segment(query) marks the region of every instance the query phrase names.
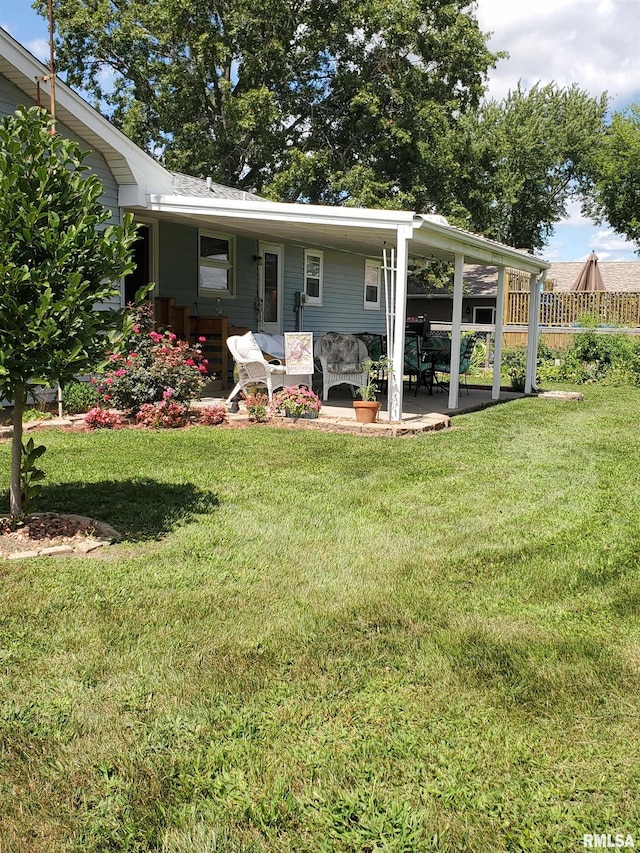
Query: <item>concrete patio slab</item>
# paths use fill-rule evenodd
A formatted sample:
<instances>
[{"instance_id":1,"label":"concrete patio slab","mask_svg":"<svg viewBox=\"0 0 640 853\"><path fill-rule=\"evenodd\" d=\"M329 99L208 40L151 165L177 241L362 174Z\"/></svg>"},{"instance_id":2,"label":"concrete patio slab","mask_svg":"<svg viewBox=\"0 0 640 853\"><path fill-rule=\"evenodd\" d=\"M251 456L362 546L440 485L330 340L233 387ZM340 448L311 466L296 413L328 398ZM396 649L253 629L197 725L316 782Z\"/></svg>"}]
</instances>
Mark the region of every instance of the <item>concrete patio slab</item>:
<instances>
[{"instance_id":1,"label":"concrete patio slab","mask_svg":"<svg viewBox=\"0 0 640 853\"><path fill-rule=\"evenodd\" d=\"M503 391L499 401L491 400L491 390L487 388L469 388L469 393L461 392L458 410L448 409L448 395L444 393L429 394L422 390L415 396L410 392L404 395L402 422L389 422L387 412L387 401L384 395L379 396L381 406L378 421L373 424L359 424L356 420L349 391L338 388L331 390L329 398L323 405L317 420L290 420L278 418L279 425L283 427L293 426L337 432L345 432L365 435L408 436L449 428L453 416L483 409L496 403L521 398L523 394ZM221 397L204 397L194 405L204 406L223 402ZM241 402L240 412L228 416L230 421L243 421L248 419Z\"/></svg>"}]
</instances>

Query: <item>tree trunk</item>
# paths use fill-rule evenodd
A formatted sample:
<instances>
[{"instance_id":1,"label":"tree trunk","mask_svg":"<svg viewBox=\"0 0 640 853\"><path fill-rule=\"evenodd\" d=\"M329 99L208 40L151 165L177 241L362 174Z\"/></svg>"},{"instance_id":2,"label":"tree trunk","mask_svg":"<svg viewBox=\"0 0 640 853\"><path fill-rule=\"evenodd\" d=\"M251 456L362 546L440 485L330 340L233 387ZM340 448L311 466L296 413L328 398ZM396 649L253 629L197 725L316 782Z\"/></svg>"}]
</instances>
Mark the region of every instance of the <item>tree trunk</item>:
<instances>
[{"instance_id":1,"label":"tree trunk","mask_svg":"<svg viewBox=\"0 0 640 853\"><path fill-rule=\"evenodd\" d=\"M14 392L13 423L11 476L10 495L10 513L14 516L22 515L23 509L21 490L21 471L23 424L23 415L26 396L26 385L21 383L16 385Z\"/></svg>"}]
</instances>

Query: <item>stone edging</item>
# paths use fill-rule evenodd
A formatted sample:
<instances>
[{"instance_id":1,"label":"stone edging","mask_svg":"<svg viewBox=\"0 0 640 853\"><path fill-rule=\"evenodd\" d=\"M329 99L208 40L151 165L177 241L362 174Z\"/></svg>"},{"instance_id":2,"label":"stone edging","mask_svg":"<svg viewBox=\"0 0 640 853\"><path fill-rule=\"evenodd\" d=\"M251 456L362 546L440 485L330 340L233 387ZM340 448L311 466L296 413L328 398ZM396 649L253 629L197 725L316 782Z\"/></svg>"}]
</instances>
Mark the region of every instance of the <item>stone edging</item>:
<instances>
[{"instance_id":1,"label":"stone edging","mask_svg":"<svg viewBox=\"0 0 640 853\"><path fill-rule=\"evenodd\" d=\"M542 391L538 392L537 396L543 398L558 399L568 401L584 401L584 395L579 392L556 390L558 391Z\"/></svg>"},{"instance_id":2,"label":"stone edging","mask_svg":"<svg viewBox=\"0 0 640 853\"><path fill-rule=\"evenodd\" d=\"M33 514L34 518L55 517L69 519L85 524L92 524L96 529L97 535L80 538L76 542L27 550L17 550L7 555L6 559L23 559L41 556L68 556L72 554L85 555L97 549L113 543L121 538L121 534L109 525L91 518L74 514L47 512Z\"/></svg>"}]
</instances>

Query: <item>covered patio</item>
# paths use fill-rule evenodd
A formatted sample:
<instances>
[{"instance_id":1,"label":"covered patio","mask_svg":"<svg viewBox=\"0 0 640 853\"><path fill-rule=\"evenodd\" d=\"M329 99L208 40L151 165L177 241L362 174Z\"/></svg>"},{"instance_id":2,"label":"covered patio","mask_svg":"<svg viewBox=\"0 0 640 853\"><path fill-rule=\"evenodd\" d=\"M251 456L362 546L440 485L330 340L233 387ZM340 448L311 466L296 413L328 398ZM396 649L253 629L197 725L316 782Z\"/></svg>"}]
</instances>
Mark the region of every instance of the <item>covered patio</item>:
<instances>
[{"instance_id":1,"label":"covered patio","mask_svg":"<svg viewBox=\"0 0 640 853\"><path fill-rule=\"evenodd\" d=\"M433 261L448 261L454 265L453 309L451 331L451 353L459 353L462 340L463 271L465 262L496 267L498 272L493 383L488 395L493 402L501 399L500 383L502 327L506 268L517 269L528 275L530 286L530 310L527 328L527 367L525 392L530 393L535 385L540 291L549 264L529 254L448 225L442 217L410 212L279 203L256 198L230 199L132 192L132 188L121 187L119 204L138 215L143 211L175 222L184 221L210 227L223 227L235 234L276 241L286 239L302 245L309 244L366 258L380 258L384 277L387 351L392 363L387 401L388 420L400 424L415 404L405 399L403 384L407 303L407 281L410 269L428 266ZM453 357L451 364L446 409L454 412L460 407L460 380L458 359ZM424 405L443 405L430 398Z\"/></svg>"}]
</instances>

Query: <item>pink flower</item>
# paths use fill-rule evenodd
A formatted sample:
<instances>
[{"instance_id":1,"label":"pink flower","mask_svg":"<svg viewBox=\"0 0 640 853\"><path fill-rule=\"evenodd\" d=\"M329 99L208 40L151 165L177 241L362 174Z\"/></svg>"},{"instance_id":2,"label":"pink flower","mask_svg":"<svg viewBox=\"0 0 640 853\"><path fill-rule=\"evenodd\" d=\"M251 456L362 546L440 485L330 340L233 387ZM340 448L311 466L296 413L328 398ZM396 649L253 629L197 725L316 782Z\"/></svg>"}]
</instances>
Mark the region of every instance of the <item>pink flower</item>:
<instances>
[{"instance_id":1,"label":"pink flower","mask_svg":"<svg viewBox=\"0 0 640 853\"><path fill-rule=\"evenodd\" d=\"M169 333L168 336L169 340L174 341L177 339L177 335L173 333Z\"/></svg>"},{"instance_id":2,"label":"pink flower","mask_svg":"<svg viewBox=\"0 0 640 853\"><path fill-rule=\"evenodd\" d=\"M198 340L198 342L202 343L206 342L206 337L202 336L199 336L197 340Z\"/></svg>"},{"instance_id":3,"label":"pink flower","mask_svg":"<svg viewBox=\"0 0 640 853\"><path fill-rule=\"evenodd\" d=\"M187 358L184 363L189 366L194 366L195 364L194 360L191 358Z\"/></svg>"},{"instance_id":4,"label":"pink flower","mask_svg":"<svg viewBox=\"0 0 640 853\"><path fill-rule=\"evenodd\" d=\"M137 325L135 323L132 327L132 329L135 334L139 334L140 332L140 327Z\"/></svg>"},{"instance_id":5,"label":"pink flower","mask_svg":"<svg viewBox=\"0 0 640 853\"><path fill-rule=\"evenodd\" d=\"M112 384L113 382L114 381L112 377L108 377L105 379L105 383L108 385Z\"/></svg>"},{"instance_id":6,"label":"pink flower","mask_svg":"<svg viewBox=\"0 0 640 853\"><path fill-rule=\"evenodd\" d=\"M138 352L130 352L129 354L129 358L136 358L138 354L136 353Z\"/></svg>"},{"instance_id":7,"label":"pink flower","mask_svg":"<svg viewBox=\"0 0 640 853\"><path fill-rule=\"evenodd\" d=\"M174 392L174 388L168 387L163 393L163 399L166 400L172 396Z\"/></svg>"},{"instance_id":8,"label":"pink flower","mask_svg":"<svg viewBox=\"0 0 640 853\"><path fill-rule=\"evenodd\" d=\"M116 377L120 377L126 375L126 370L122 369L118 369L120 370L115 371L113 375Z\"/></svg>"},{"instance_id":9,"label":"pink flower","mask_svg":"<svg viewBox=\"0 0 640 853\"><path fill-rule=\"evenodd\" d=\"M109 355L109 361L115 361L119 360L120 356L118 354L114 353L113 353Z\"/></svg>"},{"instance_id":10,"label":"pink flower","mask_svg":"<svg viewBox=\"0 0 640 853\"><path fill-rule=\"evenodd\" d=\"M204 364L200 364L199 366L198 364L198 370L203 374L207 372L207 369L205 365Z\"/></svg>"}]
</instances>

